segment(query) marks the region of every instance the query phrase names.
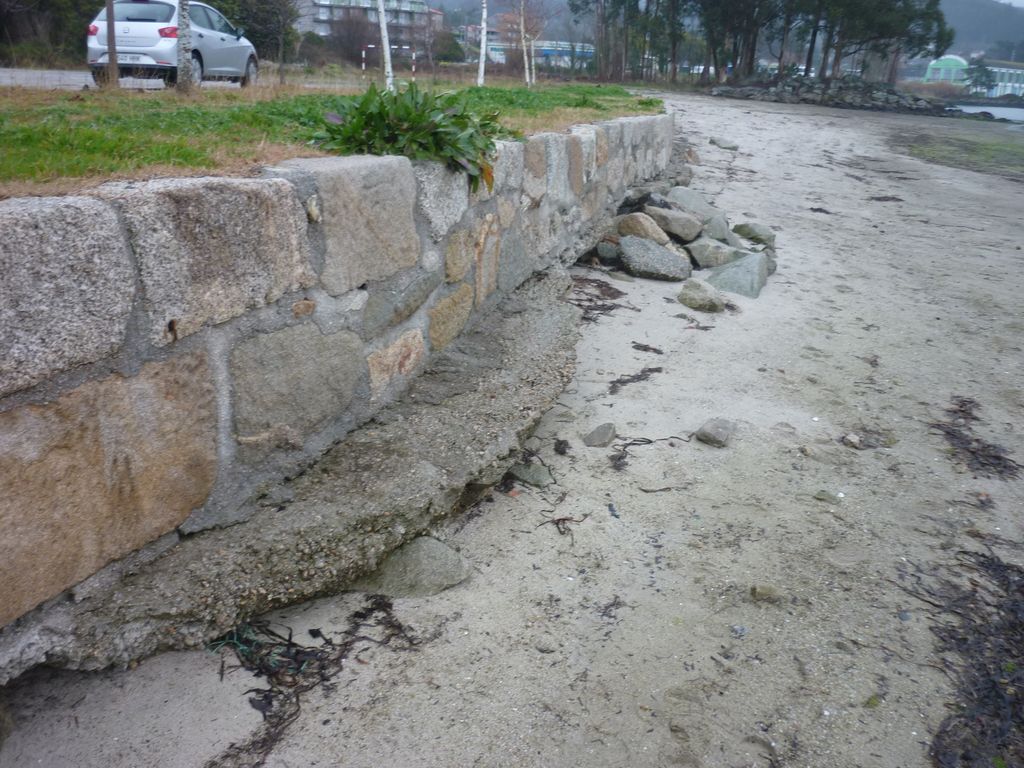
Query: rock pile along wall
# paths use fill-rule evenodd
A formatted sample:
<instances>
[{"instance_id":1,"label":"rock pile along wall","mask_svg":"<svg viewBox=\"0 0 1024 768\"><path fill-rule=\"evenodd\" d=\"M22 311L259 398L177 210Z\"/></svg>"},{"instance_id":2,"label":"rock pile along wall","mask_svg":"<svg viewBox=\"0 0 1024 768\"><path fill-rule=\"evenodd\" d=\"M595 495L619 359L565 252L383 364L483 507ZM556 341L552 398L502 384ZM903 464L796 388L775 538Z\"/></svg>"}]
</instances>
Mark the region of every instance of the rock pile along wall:
<instances>
[{"instance_id":1,"label":"rock pile along wall","mask_svg":"<svg viewBox=\"0 0 1024 768\"><path fill-rule=\"evenodd\" d=\"M329 447L397 398L436 354L536 272L571 259L596 240L595 232L632 183L653 177L669 164L674 130L671 115L626 118L499 144L493 189L469 193L466 178L435 163L413 163L393 156L294 160L265 170L261 179L203 178L108 184L81 196L0 201L0 460L0 579L5 585L0 624L10 631L49 604L80 598L96 583L168 551L185 535L243 521L282 477L305 469Z\"/></svg>"}]
</instances>

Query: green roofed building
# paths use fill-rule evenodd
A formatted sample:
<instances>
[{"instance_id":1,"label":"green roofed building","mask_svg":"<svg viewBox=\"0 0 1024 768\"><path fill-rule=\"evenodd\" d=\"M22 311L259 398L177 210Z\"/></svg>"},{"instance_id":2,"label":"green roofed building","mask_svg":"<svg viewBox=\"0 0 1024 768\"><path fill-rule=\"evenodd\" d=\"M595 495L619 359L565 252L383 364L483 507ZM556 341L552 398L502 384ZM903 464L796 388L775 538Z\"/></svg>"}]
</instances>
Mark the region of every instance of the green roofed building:
<instances>
[{"instance_id":1,"label":"green roofed building","mask_svg":"<svg viewBox=\"0 0 1024 768\"><path fill-rule=\"evenodd\" d=\"M946 55L931 62L928 67L924 80L926 82L964 83L966 79L966 71L969 65L968 61L958 55Z\"/></svg>"},{"instance_id":2,"label":"green roofed building","mask_svg":"<svg viewBox=\"0 0 1024 768\"><path fill-rule=\"evenodd\" d=\"M984 61L985 66L993 73L996 85L984 94L989 97L998 97L1008 95L1024 96L1024 63L997 61ZM947 55L930 62L924 80L926 82L943 82L966 85L969 62L960 56Z\"/></svg>"}]
</instances>

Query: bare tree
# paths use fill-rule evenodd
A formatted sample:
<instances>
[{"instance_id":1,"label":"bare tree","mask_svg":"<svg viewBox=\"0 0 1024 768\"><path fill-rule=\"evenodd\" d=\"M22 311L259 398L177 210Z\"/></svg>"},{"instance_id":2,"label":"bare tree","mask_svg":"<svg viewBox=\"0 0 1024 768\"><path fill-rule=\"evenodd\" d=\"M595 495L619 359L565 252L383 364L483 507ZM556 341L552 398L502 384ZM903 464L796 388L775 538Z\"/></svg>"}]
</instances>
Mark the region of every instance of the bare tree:
<instances>
[{"instance_id":1,"label":"bare tree","mask_svg":"<svg viewBox=\"0 0 1024 768\"><path fill-rule=\"evenodd\" d=\"M531 78L529 62L529 50L527 46L526 24L525 19L525 0L520 0L519 10L520 43L523 56L523 70L526 88L531 86Z\"/></svg>"},{"instance_id":2,"label":"bare tree","mask_svg":"<svg viewBox=\"0 0 1024 768\"><path fill-rule=\"evenodd\" d=\"M383 60L385 72L385 84L388 91L394 92L395 88L391 57L391 53L384 0L377 0Z\"/></svg>"},{"instance_id":3,"label":"bare tree","mask_svg":"<svg viewBox=\"0 0 1024 768\"><path fill-rule=\"evenodd\" d=\"M104 83L104 87L115 89L119 87L119 69L116 40L116 26L114 12L114 5L113 0L106 0L107 40L107 50L108 54L107 71L106 79Z\"/></svg>"},{"instance_id":4,"label":"bare tree","mask_svg":"<svg viewBox=\"0 0 1024 768\"><path fill-rule=\"evenodd\" d=\"M189 94L192 89L193 81L192 64L192 44L190 18L190 9L189 0L180 0L178 16L178 43L177 47L178 59L176 82L176 90L181 94Z\"/></svg>"},{"instance_id":5,"label":"bare tree","mask_svg":"<svg viewBox=\"0 0 1024 768\"><path fill-rule=\"evenodd\" d=\"M481 27L480 56L478 69L477 84L478 87L483 87L485 80L485 66L487 55L487 45L488 41L487 30L487 19L488 7L487 0L481 0L482 13L481 16Z\"/></svg>"}]
</instances>

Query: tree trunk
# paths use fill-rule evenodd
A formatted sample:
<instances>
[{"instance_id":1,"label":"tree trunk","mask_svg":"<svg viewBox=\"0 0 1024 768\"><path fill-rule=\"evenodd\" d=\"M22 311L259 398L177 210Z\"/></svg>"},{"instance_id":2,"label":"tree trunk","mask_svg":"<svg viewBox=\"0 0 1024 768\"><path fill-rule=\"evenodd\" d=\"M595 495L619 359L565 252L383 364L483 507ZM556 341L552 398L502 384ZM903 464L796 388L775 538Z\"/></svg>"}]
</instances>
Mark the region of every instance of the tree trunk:
<instances>
[{"instance_id":1,"label":"tree trunk","mask_svg":"<svg viewBox=\"0 0 1024 768\"><path fill-rule=\"evenodd\" d=\"M825 80L826 78L835 30L834 25L830 22L826 28L825 38L821 58L821 62L818 77L819 80Z\"/></svg>"},{"instance_id":2,"label":"tree trunk","mask_svg":"<svg viewBox=\"0 0 1024 768\"><path fill-rule=\"evenodd\" d=\"M114 14L113 0L106 0L107 39L108 59L106 71L106 80L102 85L107 88L116 89L119 87L119 70L117 54L116 35L116 26Z\"/></svg>"},{"instance_id":3,"label":"tree trunk","mask_svg":"<svg viewBox=\"0 0 1024 768\"><path fill-rule=\"evenodd\" d=\"M823 9L823 4L819 3L812 26L811 39L810 37L804 72L804 77L809 77L813 66L813 62L821 20Z\"/></svg>"},{"instance_id":4,"label":"tree trunk","mask_svg":"<svg viewBox=\"0 0 1024 768\"><path fill-rule=\"evenodd\" d=\"M520 0L519 7L519 22L520 40L522 55L523 71L525 84L528 89L531 85L530 78L529 57L525 27L525 0Z\"/></svg>"},{"instance_id":5,"label":"tree trunk","mask_svg":"<svg viewBox=\"0 0 1024 768\"><path fill-rule=\"evenodd\" d=\"M670 80L673 85L677 82L678 64L679 30L679 21L678 17L679 11L679 0L669 0L670 48L670 65L671 69Z\"/></svg>"},{"instance_id":6,"label":"tree trunk","mask_svg":"<svg viewBox=\"0 0 1024 768\"><path fill-rule=\"evenodd\" d=\"M176 90L182 94L189 94L192 89L192 46L189 7L189 0L181 0L179 4L178 33L178 44L177 48L178 62L176 81Z\"/></svg>"},{"instance_id":7,"label":"tree trunk","mask_svg":"<svg viewBox=\"0 0 1024 768\"><path fill-rule=\"evenodd\" d=\"M832 73L832 78L838 78L842 76L842 71L841 69L845 42L840 34L835 44L835 52L833 60Z\"/></svg>"},{"instance_id":8,"label":"tree trunk","mask_svg":"<svg viewBox=\"0 0 1024 768\"><path fill-rule=\"evenodd\" d=\"M481 29L480 56L478 68L477 83L477 87L483 87L485 82L485 66L487 54L487 13L488 9L487 4L487 0L481 0L481 6L482 10L481 17ZM383 0L378 0L378 4L382 5Z\"/></svg>"},{"instance_id":9,"label":"tree trunk","mask_svg":"<svg viewBox=\"0 0 1024 768\"><path fill-rule=\"evenodd\" d=\"M788 42L792 24L792 11L788 7L783 22L783 33L778 60L778 80L781 81L784 76L784 72L786 53L786 49Z\"/></svg>"},{"instance_id":10,"label":"tree trunk","mask_svg":"<svg viewBox=\"0 0 1024 768\"><path fill-rule=\"evenodd\" d=\"M529 42L530 54L530 78L531 86L536 84L535 52L535 42L532 38Z\"/></svg>"},{"instance_id":11,"label":"tree trunk","mask_svg":"<svg viewBox=\"0 0 1024 768\"><path fill-rule=\"evenodd\" d=\"M377 0L382 52L382 60L384 65L385 85L387 91L394 92L395 90L387 22L384 0Z\"/></svg>"}]
</instances>

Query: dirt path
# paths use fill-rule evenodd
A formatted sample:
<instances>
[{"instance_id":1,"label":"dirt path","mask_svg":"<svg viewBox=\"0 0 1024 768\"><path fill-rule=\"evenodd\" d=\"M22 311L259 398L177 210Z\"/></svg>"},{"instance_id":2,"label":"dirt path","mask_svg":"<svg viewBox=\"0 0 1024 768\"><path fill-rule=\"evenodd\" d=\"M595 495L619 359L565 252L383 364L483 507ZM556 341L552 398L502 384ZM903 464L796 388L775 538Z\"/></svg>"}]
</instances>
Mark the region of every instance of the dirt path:
<instances>
[{"instance_id":1,"label":"dirt path","mask_svg":"<svg viewBox=\"0 0 1024 768\"><path fill-rule=\"evenodd\" d=\"M461 551L474 570L470 580L435 597L395 600L394 615L422 641L411 649L371 644L328 687L305 694L299 715L270 751L265 765L280 768L319 766L633 766L910 768L931 765L927 749L955 694L934 650L932 608L904 592L962 550L992 545L1002 557L1020 562L1020 553L998 541L1021 541L1024 481L977 477L955 461L935 423L956 395L980 403L974 433L1024 459L1022 187L1011 181L917 162L888 150L890 131L942 123L924 119L691 98L672 103L687 136L719 136L740 144L738 154L700 143L694 185L736 221L751 218L778 227L779 269L758 301L736 298L739 312L699 318L710 330L694 328L670 283L616 281L624 308L585 327L576 381L543 421L530 446L551 469L558 483L541 490L520 486L492 497L436 535ZM3 768L38 754L46 766L200 765L258 722L242 696L221 733L195 739L132 726L131 712L103 720L89 709L89 734L58 728L69 721L72 683L21 724L0 756ZM365 599L354 593L298 607L276 617L305 639L309 628L339 632ZM610 448L586 448L580 437L609 420L622 438L659 440L629 447L625 467L613 469ZM738 422L737 434L723 450L687 440L702 422L717 415ZM195 687L191 701L165 704L168 717L205 706L203 687ZM608 383L646 368L663 369L611 395ZM839 440L851 432L873 447L857 451ZM227 681L239 691L253 685L235 672ZM567 456L553 451L556 437L570 441Z\"/></svg>"}]
</instances>

